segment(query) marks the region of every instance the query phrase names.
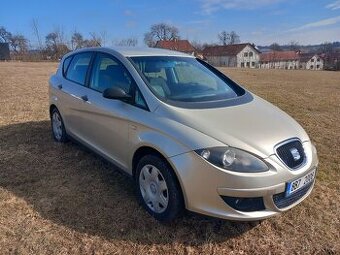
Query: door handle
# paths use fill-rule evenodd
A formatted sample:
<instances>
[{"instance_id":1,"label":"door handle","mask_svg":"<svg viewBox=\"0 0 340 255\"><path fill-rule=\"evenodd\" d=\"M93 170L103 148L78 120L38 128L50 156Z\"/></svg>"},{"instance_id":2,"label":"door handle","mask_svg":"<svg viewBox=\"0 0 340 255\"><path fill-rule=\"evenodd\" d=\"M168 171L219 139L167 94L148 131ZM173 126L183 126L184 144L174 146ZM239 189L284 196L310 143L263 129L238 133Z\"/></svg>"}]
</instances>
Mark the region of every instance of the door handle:
<instances>
[{"instance_id":1,"label":"door handle","mask_svg":"<svg viewBox=\"0 0 340 255\"><path fill-rule=\"evenodd\" d=\"M88 99L87 95L83 95L82 97L81 95L81 99L84 101L88 101Z\"/></svg>"},{"instance_id":2,"label":"door handle","mask_svg":"<svg viewBox=\"0 0 340 255\"><path fill-rule=\"evenodd\" d=\"M62 88L62 84L60 84L57 86L60 91Z\"/></svg>"}]
</instances>

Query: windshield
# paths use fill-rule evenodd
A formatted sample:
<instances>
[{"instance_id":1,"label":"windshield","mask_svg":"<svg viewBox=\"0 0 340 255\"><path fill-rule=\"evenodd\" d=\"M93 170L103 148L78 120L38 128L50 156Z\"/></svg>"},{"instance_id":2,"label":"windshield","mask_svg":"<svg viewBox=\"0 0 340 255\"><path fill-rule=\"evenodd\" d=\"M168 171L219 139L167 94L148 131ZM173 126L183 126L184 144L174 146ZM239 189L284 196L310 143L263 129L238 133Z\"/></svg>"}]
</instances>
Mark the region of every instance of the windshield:
<instances>
[{"instance_id":1,"label":"windshield","mask_svg":"<svg viewBox=\"0 0 340 255\"><path fill-rule=\"evenodd\" d=\"M240 94L240 87L235 89L236 84L214 70L203 62L197 59L189 57L154 56L145 56L143 57L131 57L131 59L147 81L148 84L153 93L160 98L167 100L183 102L204 102L225 100L238 97Z\"/></svg>"}]
</instances>

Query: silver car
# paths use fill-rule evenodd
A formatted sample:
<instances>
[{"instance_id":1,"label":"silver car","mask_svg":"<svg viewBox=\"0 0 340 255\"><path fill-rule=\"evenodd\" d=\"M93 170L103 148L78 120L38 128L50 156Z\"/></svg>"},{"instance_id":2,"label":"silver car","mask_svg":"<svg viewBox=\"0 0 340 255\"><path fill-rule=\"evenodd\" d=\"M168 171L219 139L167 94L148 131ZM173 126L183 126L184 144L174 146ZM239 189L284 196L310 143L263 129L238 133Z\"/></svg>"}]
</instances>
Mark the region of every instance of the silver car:
<instances>
[{"instance_id":1,"label":"silver car","mask_svg":"<svg viewBox=\"0 0 340 255\"><path fill-rule=\"evenodd\" d=\"M185 209L202 214L231 220L259 220L281 213L295 206L307 197L313 188L318 162L316 150L309 137L300 125L285 113L276 107L243 88L204 61L182 53L158 49L131 49L90 48L72 52L64 56L56 73L51 76L49 83L50 112L53 135L56 142L66 142L68 138L73 138L108 160L133 177L135 181L138 199L142 205L152 216L161 221L171 221L180 215Z\"/></svg>"}]
</instances>

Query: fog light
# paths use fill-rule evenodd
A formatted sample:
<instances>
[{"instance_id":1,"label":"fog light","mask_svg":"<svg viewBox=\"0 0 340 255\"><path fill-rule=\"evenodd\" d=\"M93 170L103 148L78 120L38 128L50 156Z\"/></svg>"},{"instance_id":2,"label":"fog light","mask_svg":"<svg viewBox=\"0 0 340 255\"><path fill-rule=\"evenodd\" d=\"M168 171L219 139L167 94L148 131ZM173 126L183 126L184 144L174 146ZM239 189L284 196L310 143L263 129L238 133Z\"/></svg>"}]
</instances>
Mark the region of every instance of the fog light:
<instances>
[{"instance_id":1,"label":"fog light","mask_svg":"<svg viewBox=\"0 0 340 255\"><path fill-rule=\"evenodd\" d=\"M222 158L222 162L224 166L229 166L233 164L235 160L235 152L229 149L223 154Z\"/></svg>"},{"instance_id":2,"label":"fog light","mask_svg":"<svg viewBox=\"0 0 340 255\"><path fill-rule=\"evenodd\" d=\"M221 196L224 201L231 207L236 210L241 211L247 212L260 211L265 210L265 206L262 197L245 198L235 197Z\"/></svg>"}]
</instances>

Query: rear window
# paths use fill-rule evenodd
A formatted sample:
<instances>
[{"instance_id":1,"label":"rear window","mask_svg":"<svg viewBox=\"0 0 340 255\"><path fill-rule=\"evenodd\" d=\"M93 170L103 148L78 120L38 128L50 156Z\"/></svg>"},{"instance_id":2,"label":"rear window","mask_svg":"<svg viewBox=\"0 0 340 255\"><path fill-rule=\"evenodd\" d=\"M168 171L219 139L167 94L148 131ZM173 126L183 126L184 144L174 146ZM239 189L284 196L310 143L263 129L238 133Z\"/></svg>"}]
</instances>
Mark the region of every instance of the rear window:
<instances>
[{"instance_id":1,"label":"rear window","mask_svg":"<svg viewBox=\"0 0 340 255\"><path fill-rule=\"evenodd\" d=\"M85 85L85 81L88 67L91 59L92 53L86 52L88 53L80 53L74 56L71 61L68 68L67 69L66 78L81 85Z\"/></svg>"},{"instance_id":2,"label":"rear window","mask_svg":"<svg viewBox=\"0 0 340 255\"><path fill-rule=\"evenodd\" d=\"M68 57L64 60L63 65L63 74L65 77L68 68L72 59L73 56L69 56L71 57Z\"/></svg>"}]
</instances>

